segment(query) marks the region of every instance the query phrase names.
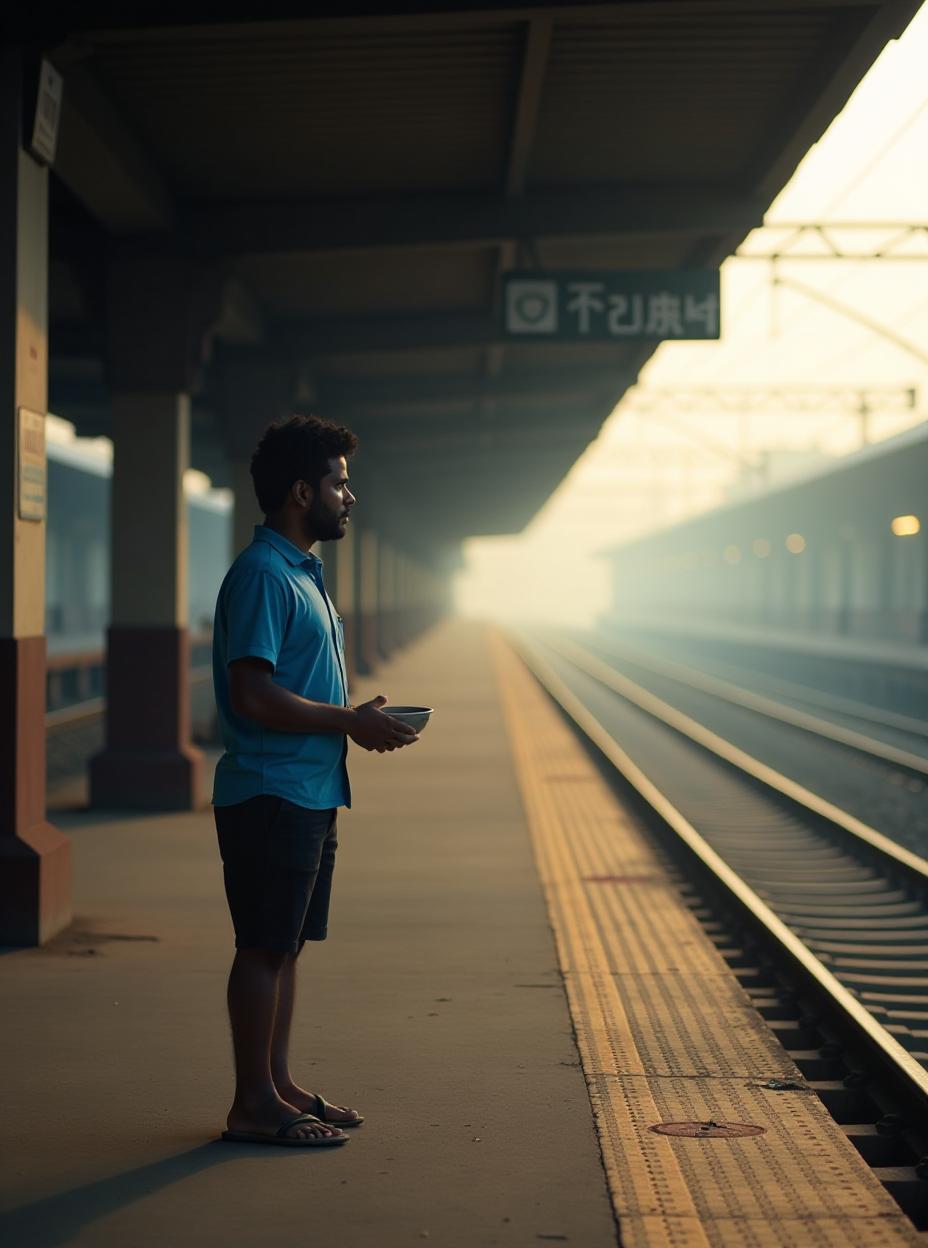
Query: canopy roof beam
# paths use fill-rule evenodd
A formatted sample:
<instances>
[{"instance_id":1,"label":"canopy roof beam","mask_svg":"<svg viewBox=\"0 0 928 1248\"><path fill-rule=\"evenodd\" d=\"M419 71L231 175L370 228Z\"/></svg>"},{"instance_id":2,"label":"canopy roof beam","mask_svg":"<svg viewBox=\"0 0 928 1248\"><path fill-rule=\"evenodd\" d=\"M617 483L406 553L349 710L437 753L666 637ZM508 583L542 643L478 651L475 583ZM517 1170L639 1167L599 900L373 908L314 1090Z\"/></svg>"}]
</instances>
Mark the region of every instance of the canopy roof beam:
<instances>
[{"instance_id":1,"label":"canopy roof beam","mask_svg":"<svg viewBox=\"0 0 928 1248\"><path fill-rule=\"evenodd\" d=\"M158 168L119 110L113 104L89 67L79 61L70 65L66 56L56 58L65 75L61 127L54 168L56 174L95 219L114 235L170 229L176 208L172 196Z\"/></svg>"},{"instance_id":2,"label":"canopy roof beam","mask_svg":"<svg viewBox=\"0 0 928 1248\"><path fill-rule=\"evenodd\" d=\"M472 374L453 376L421 374L351 379L333 378L319 383L319 399L326 407L360 409L366 406L411 405L460 400L539 398L545 401L562 400L577 396L602 395L617 398L636 378L619 368L574 368L522 371L515 374L481 377Z\"/></svg>"},{"instance_id":3,"label":"canopy roof beam","mask_svg":"<svg viewBox=\"0 0 928 1248\"><path fill-rule=\"evenodd\" d=\"M449 194L373 196L345 199L226 202L187 205L176 237L162 240L157 236L137 240L142 247L188 247L198 256L297 253L307 255L337 251L361 252L394 247L482 248L543 239L677 236L683 238L713 237L735 230L745 232L762 224L766 203L761 198L703 184L633 184L540 191L509 198L499 194L463 192Z\"/></svg>"}]
</instances>

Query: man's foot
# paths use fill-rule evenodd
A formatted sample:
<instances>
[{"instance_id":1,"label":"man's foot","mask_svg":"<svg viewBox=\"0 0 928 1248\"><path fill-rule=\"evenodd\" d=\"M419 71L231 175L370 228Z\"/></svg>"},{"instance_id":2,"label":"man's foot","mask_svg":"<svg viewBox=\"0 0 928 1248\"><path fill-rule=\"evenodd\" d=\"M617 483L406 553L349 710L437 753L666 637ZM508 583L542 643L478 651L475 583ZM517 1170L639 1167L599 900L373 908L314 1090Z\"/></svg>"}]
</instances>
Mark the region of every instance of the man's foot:
<instances>
[{"instance_id":1,"label":"man's foot","mask_svg":"<svg viewBox=\"0 0 928 1248\"><path fill-rule=\"evenodd\" d=\"M285 1092L278 1088L278 1092L288 1105L293 1105L302 1113L310 1113L325 1122L339 1127L358 1125L363 1121L363 1116L353 1109L328 1103L321 1095L309 1092L295 1084L288 1087Z\"/></svg>"},{"instance_id":2,"label":"man's foot","mask_svg":"<svg viewBox=\"0 0 928 1248\"><path fill-rule=\"evenodd\" d=\"M280 1099L254 1106L233 1104L227 1119L227 1127L230 1132L274 1135L281 1127L307 1112L302 1106ZM287 1138L300 1139L335 1137L343 1135L337 1126L328 1126L317 1118L312 1121L304 1121L293 1125L292 1129L285 1133Z\"/></svg>"}]
</instances>

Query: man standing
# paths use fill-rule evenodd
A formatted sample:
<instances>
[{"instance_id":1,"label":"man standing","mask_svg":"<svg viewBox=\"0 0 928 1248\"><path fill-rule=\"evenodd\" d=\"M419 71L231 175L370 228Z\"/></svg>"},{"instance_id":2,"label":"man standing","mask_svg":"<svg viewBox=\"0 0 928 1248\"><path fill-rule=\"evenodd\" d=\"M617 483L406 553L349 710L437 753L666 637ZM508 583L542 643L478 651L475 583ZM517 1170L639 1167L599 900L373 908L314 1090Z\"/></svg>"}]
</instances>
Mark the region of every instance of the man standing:
<instances>
[{"instance_id":1,"label":"man standing","mask_svg":"<svg viewBox=\"0 0 928 1248\"><path fill-rule=\"evenodd\" d=\"M348 1138L342 1128L360 1125L362 1116L302 1088L291 1075L288 1056L297 958L306 940L325 940L336 846L337 807L351 805L346 763L348 737L366 750L390 751L418 740L414 731L382 711L383 695L352 708L347 693L342 623L324 587L321 560L310 550L316 542L343 538L356 499L348 488L347 461L358 445L350 430L312 417L296 416L267 428L252 458L251 471L265 524L256 526L253 542L235 559L220 588L215 616L213 654L215 695L225 752L217 765L213 801L226 892L235 932L236 952L227 988L237 1087L222 1139L304 1147L342 1145Z\"/></svg>"}]
</instances>

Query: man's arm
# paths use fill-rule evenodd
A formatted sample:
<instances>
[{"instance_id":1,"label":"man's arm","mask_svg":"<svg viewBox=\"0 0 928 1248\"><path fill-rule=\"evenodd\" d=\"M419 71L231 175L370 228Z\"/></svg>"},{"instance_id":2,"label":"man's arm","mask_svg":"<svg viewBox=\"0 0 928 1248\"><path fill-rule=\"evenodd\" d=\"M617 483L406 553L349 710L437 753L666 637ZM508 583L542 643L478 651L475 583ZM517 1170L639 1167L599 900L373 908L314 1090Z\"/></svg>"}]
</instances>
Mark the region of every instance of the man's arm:
<instances>
[{"instance_id":1,"label":"man's arm","mask_svg":"<svg viewBox=\"0 0 928 1248\"><path fill-rule=\"evenodd\" d=\"M242 658L229 664L230 702L235 713L251 719L274 731L301 733L344 733L365 749L381 752L410 744L419 738L414 730L378 709L387 701L382 695L356 708L310 701L275 683L272 678L273 668L268 661L256 658Z\"/></svg>"},{"instance_id":2,"label":"man's arm","mask_svg":"<svg viewBox=\"0 0 928 1248\"><path fill-rule=\"evenodd\" d=\"M229 667L231 705L235 713L254 720L266 727L276 731L303 733L326 732L348 733L354 723L354 710L350 708L316 702L306 699L275 683L272 678L273 667L269 662L256 658L245 658L232 662Z\"/></svg>"}]
</instances>

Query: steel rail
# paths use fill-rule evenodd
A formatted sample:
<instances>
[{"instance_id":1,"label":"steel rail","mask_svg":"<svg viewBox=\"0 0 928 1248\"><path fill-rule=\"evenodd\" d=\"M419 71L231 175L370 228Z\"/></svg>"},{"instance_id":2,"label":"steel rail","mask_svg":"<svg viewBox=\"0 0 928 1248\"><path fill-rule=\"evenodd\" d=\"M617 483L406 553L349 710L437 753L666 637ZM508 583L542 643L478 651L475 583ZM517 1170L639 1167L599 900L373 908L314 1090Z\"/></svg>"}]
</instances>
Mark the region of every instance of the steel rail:
<instances>
[{"instance_id":1,"label":"steel rail","mask_svg":"<svg viewBox=\"0 0 928 1248\"><path fill-rule=\"evenodd\" d=\"M815 687L764 672L759 673L734 663L712 658L710 662L714 670L729 673L729 683L742 690L752 690L749 677L758 676L762 685L784 697L827 711L832 711L850 718L899 731L916 738L925 738L928 742L928 720L870 705ZM633 645L627 646L624 642L618 644L629 651L656 657L655 652L639 650ZM596 634L596 640L608 646L615 645L614 639ZM685 662L683 666L693 671L689 663Z\"/></svg>"},{"instance_id":2,"label":"steel rail","mask_svg":"<svg viewBox=\"0 0 928 1248\"><path fill-rule=\"evenodd\" d=\"M825 996L856 1035L922 1104L928 1109L928 1071L910 1054L706 840L630 756L524 636L510 636L511 644L549 695L662 822L680 839L731 897L753 918L791 961ZM633 682L625 681L621 696L688 737L687 726L700 727L643 690L634 691ZM741 757L753 764L748 773L755 779L763 779L762 773L777 774L702 729L698 743L739 768ZM928 877L928 863L894 846L878 833L866 828L867 835L860 838L873 848L883 849L884 842L891 858L912 870L922 882ZM795 790L800 805L808 806L799 795L804 792L787 780L785 789L774 783L776 790L792 798ZM815 812L821 819L830 819L827 809L842 813L817 799ZM847 816L837 826L846 833L857 821Z\"/></svg>"},{"instance_id":3,"label":"steel rail","mask_svg":"<svg viewBox=\"0 0 928 1248\"><path fill-rule=\"evenodd\" d=\"M605 648L615 653L617 658L625 657L636 665L727 702L875 757L928 778L928 756L920 755L795 708L762 694L665 658L656 659L635 648L605 641Z\"/></svg>"},{"instance_id":4,"label":"steel rail","mask_svg":"<svg viewBox=\"0 0 928 1248\"><path fill-rule=\"evenodd\" d=\"M712 731L569 641L564 640L552 641L546 640L545 644L580 669L624 698L770 789L837 827L879 853L890 858L917 877L923 885L928 880L928 860L902 847L880 832L754 757Z\"/></svg>"}]
</instances>

